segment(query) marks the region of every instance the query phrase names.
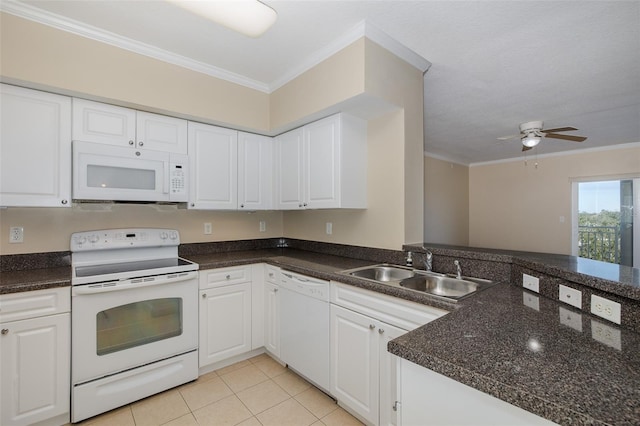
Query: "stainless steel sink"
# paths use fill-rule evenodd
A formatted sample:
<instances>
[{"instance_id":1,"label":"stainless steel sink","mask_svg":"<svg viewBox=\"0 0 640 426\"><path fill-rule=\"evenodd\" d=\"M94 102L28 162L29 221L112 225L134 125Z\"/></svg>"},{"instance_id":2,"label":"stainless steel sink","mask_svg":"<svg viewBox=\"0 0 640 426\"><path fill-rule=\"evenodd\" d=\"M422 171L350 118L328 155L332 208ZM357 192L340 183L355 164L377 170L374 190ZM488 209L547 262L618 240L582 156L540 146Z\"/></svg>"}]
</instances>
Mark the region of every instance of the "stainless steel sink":
<instances>
[{"instance_id":1,"label":"stainless steel sink","mask_svg":"<svg viewBox=\"0 0 640 426\"><path fill-rule=\"evenodd\" d=\"M368 279L381 282L399 281L412 277L416 274L412 269L391 265L381 264L383 265L377 265L358 268L344 272L355 277Z\"/></svg>"},{"instance_id":2,"label":"stainless steel sink","mask_svg":"<svg viewBox=\"0 0 640 426\"><path fill-rule=\"evenodd\" d=\"M407 267L385 264L379 264L342 271L341 273L350 276L410 290L425 293L455 301L494 284L492 281L483 279L463 276L461 280L454 275L412 269Z\"/></svg>"},{"instance_id":3,"label":"stainless steel sink","mask_svg":"<svg viewBox=\"0 0 640 426\"><path fill-rule=\"evenodd\" d=\"M439 276L422 274L418 274L412 278L403 280L399 284L401 287L445 297L457 299L477 291L479 287L478 283L450 277L446 276Z\"/></svg>"}]
</instances>

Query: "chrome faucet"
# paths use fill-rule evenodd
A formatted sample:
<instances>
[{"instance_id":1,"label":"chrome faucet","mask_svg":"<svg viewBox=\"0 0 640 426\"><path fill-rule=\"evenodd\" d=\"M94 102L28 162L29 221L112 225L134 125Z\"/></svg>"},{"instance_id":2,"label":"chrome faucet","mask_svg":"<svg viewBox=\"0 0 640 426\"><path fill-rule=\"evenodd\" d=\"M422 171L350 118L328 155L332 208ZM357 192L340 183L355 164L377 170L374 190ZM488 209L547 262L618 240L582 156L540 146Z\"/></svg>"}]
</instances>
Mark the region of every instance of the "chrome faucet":
<instances>
[{"instance_id":1,"label":"chrome faucet","mask_svg":"<svg viewBox=\"0 0 640 426\"><path fill-rule=\"evenodd\" d=\"M461 268L460 263L457 259L456 261L455 259L454 264L456 267L456 278L458 279L462 279L462 272Z\"/></svg>"},{"instance_id":2,"label":"chrome faucet","mask_svg":"<svg viewBox=\"0 0 640 426\"><path fill-rule=\"evenodd\" d=\"M429 251L426 252L426 257L424 261L426 271L432 271L432 268L433 254Z\"/></svg>"}]
</instances>

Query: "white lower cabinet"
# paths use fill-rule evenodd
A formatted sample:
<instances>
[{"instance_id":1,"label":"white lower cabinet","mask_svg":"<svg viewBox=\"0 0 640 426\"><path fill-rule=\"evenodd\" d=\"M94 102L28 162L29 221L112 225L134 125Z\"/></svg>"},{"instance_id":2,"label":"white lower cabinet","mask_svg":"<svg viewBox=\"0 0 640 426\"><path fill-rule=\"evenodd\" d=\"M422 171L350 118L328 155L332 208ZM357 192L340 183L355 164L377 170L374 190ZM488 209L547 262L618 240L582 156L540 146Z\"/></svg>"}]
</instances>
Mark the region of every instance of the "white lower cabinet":
<instances>
[{"instance_id":1,"label":"white lower cabinet","mask_svg":"<svg viewBox=\"0 0 640 426\"><path fill-rule=\"evenodd\" d=\"M0 401L0 425L28 425L36 423L59 425L69 423L70 396L70 288L55 288L55 289L9 294L0 296Z\"/></svg>"},{"instance_id":2,"label":"white lower cabinet","mask_svg":"<svg viewBox=\"0 0 640 426\"><path fill-rule=\"evenodd\" d=\"M400 359L400 425L405 426L421 426L426 425L485 426L550 425L556 424L506 402L406 360Z\"/></svg>"},{"instance_id":3,"label":"white lower cabinet","mask_svg":"<svg viewBox=\"0 0 640 426\"><path fill-rule=\"evenodd\" d=\"M280 360L280 304L279 289L280 271L278 267L266 266L266 275L264 293L264 345L267 352Z\"/></svg>"},{"instance_id":4,"label":"white lower cabinet","mask_svg":"<svg viewBox=\"0 0 640 426\"><path fill-rule=\"evenodd\" d=\"M234 268L225 268L200 271L199 336L199 367L203 367L252 350L252 296L251 265Z\"/></svg>"},{"instance_id":5,"label":"white lower cabinet","mask_svg":"<svg viewBox=\"0 0 640 426\"><path fill-rule=\"evenodd\" d=\"M395 409L397 398L396 368L398 358L387 351L387 343L410 330L446 314L445 311L346 285L332 282L330 319L331 323L330 368L331 374L330 392L342 406L368 424L377 425L397 425L397 413Z\"/></svg>"}]
</instances>

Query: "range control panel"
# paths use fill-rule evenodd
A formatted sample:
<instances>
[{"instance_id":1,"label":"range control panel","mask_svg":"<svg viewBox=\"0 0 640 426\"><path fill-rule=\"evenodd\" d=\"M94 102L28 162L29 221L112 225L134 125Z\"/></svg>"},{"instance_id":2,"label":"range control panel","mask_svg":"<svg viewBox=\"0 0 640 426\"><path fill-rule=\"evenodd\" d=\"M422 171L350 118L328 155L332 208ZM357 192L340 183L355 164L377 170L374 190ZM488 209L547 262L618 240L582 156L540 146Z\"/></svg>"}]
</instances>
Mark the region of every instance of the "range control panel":
<instances>
[{"instance_id":1,"label":"range control panel","mask_svg":"<svg viewBox=\"0 0 640 426\"><path fill-rule=\"evenodd\" d=\"M73 252L95 250L104 250L128 248L156 247L169 246L178 246L180 242L179 234L177 230L167 229L145 228L134 228L130 229L114 229L87 231L72 234L70 244L70 250Z\"/></svg>"}]
</instances>

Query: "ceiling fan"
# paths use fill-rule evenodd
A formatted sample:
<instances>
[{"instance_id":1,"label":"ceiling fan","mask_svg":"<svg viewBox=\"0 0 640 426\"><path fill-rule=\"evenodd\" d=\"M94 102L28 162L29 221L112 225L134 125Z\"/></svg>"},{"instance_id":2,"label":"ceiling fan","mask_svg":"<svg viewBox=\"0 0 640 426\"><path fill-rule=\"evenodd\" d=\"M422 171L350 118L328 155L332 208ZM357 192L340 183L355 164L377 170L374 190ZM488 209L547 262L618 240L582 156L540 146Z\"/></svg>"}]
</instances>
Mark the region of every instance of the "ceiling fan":
<instances>
[{"instance_id":1,"label":"ceiling fan","mask_svg":"<svg viewBox=\"0 0 640 426\"><path fill-rule=\"evenodd\" d=\"M565 127L549 129L542 129L543 125L543 121L532 121L520 124L520 134L502 137L499 137L498 140L507 140L520 137L523 145L522 151L527 151L539 144L543 137L567 140L577 142L582 142L587 139L587 137L558 134L558 132L576 131L577 129L573 127Z\"/></svg>"}]
</instances>

